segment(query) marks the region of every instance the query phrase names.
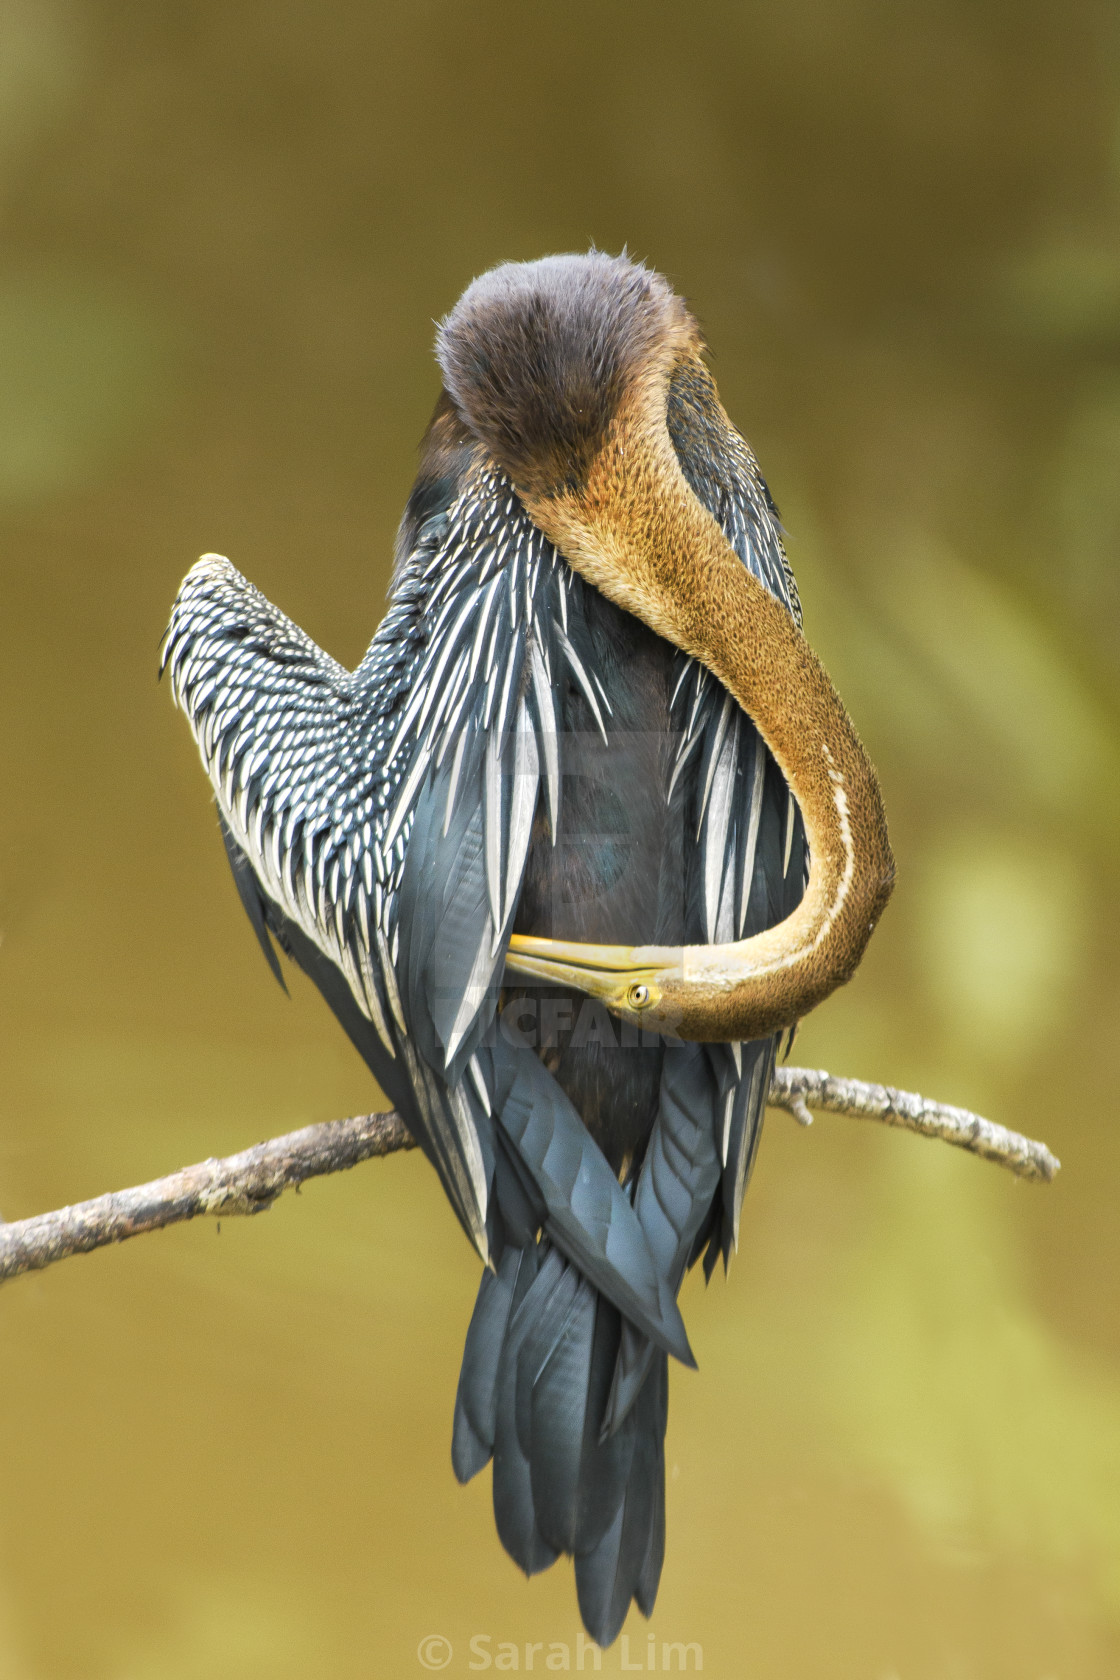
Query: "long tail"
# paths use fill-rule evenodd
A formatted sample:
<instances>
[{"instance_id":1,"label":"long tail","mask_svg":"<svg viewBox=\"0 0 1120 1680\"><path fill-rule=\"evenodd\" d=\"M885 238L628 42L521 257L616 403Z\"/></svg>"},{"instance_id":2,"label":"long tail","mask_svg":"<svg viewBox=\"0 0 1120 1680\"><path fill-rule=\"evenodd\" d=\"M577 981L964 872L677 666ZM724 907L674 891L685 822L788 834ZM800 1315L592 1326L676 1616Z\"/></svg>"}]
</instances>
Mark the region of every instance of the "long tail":
<instances>
[{"instance_id":1,"label":"long tail","mask_svg":"<svg viewBox=\"0 0 1120 1680\"><path fill-rule=\"evenodd\" d=\"M523 1247L507 1246L495 1271L484 1274L468 1333L456 1402L452 1456L456 1476L465 1483L493 1459L493 1502L499 1538L516 1563L530 1576L550 1566L561 1552L574 1556L580 1613L591 1636L604 1648L618 1636L632 1601L649 1617L656 1597L665 1546L664 1444L668 1389L667 1356L656 1349L636 1400L614 1433L604 1434L621 1337L621 1314L545 1240Z\"/></svg>"},{"instance_id":2,"label":"long tail","mask_svg":"<svg viewBox=\"0 0 1120 1680\"><path fill-rule=\"evenodd\" d=\"M668 1394L668 1349L688 1355L662 1303L673 1303L688 1263L699 1255L717 1207L720 1167L713 1131L721 1090L709 1047L686 1045L666 1050L659 1112L636 1186L624 1192L564 1096L536 1057L498 1045L485 1052L499 1125L494 1197L496 1269L484 1274L467 1337L456 1403L452 1453L455 1473L465 1483L493 1459L493 1500L498 1533L509 1554L528 1575L542 1571L563 1552L574 1557L580 1611L588 1631L602 1647L615 1640L633 1601L646 1617L653 1611L665 1549L664 1447ZM544 1210L540 1188L567 1184L584 1226ZM641 1306L639 1250L658 1275L658 1291Z\"/></svg>"}]
</instances>

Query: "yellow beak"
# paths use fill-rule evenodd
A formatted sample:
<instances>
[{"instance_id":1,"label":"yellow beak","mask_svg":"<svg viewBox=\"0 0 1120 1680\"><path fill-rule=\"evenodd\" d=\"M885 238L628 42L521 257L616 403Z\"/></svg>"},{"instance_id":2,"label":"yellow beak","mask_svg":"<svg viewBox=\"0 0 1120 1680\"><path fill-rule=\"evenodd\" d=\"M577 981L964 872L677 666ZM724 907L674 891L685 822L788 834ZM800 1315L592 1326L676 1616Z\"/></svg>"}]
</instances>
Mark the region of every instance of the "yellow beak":
<instances>
[{"instance_id":1,"label":"yellow beak","mask_svg":"<svg viewBox=\"0 0 1120 1680\"><path fill-rule=\"evenodd\" d=\"M548 983L568 987L602 1000L614 1012L652 1026L662 1000L662 981L681 976L682 952L670 948L578 943L514 934L510 938L506 961L508 970Z\"/></svg>"}]
</instances>

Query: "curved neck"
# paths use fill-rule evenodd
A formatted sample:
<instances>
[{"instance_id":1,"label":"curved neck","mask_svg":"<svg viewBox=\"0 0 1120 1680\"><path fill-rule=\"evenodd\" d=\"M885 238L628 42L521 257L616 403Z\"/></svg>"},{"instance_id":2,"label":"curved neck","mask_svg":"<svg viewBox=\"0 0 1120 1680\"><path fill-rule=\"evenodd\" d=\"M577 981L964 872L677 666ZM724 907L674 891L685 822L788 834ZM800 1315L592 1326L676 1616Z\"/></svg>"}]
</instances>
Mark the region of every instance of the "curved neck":
<instances>
[{"instance_id":1,"label":"curved neck","mask_svg":"<svg viewBox=\"0 0 1120 1680\"><path fill-rule=\"evenodd\" d=\"M654 367L631 387L582 483L559 492L521 491L530 515L572 566L608 597L709 668L749 715L773 755L802 811L810 852L810 880L798 910L772 930L731 944L687 947L659 964L655 994L645 1006L631 1005L644 1020L694 1040L733 1041L759 1037L794 1022L852 975L890 892L894 870L878 781L846 712L822 666L781 604L749 573L685 481L664 421L668 366ZM636 964L654 952L633 951Z\"/></svg>"}]
</instances>

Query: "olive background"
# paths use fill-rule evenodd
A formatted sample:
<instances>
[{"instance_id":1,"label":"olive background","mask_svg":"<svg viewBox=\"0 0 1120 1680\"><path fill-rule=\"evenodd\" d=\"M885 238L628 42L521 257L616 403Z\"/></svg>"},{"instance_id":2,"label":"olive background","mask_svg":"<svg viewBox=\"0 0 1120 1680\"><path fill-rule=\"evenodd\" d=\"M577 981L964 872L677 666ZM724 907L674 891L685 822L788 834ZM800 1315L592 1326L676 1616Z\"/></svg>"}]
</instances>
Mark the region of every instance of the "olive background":
<instances>
[{"instance_id":1,"label":"olive background","mask_svg":"<svg viewBox=\"0 0 1120 1680\"><path fill-rule=\"evenodd\" d=\"M702 1645L706 1675L781 1680L1102 1680L1120 1672L1120 1305L1117 836L1120 803L1120 13L1096 0L847 0L664 3L351 0L0 0L0 1213L17 1219L380 1100L323 1003L297 974L287 1001L269 977L235 897L194 746L154 672L177 581L200 550L220 550L339 659L357 662L383 610L393 535L437 388L432 328L473 275L498 260L623 245L669 275L702 319L724 403L755 447L784 518L807 625L881 772L899 868L895 897L856 980L804 1024L792 1059L958 1101L1048 1141L1065 1163L1053 1187L1033 1187L949 1148L846 1119L769 1117L730 1280L689 1278L682 1302L701 1370L671 1378L668 1551L653 1633ZM419 1642L441 1634L466 1674L471 1636L575 1653L577 1614L569 1564L527 1584L499 1548L485 1477L460 1490L448 1463L453 1388L478 1270L428 1166L414 1154L315 1183L254 1221L199 1222L15 1282L0 1291L0 1680L351 1680L421 1674ZM631 1664L647 1661L646 1624L629 1623Z\"/></svg>"}]
</instances>

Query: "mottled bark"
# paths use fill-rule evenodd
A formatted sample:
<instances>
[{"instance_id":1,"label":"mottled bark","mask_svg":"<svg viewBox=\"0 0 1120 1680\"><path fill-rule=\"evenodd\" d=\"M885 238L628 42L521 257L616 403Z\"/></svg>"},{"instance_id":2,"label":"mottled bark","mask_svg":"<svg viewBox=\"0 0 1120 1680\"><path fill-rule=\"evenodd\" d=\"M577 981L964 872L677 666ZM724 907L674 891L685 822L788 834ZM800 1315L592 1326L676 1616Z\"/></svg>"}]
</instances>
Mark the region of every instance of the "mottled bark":
<instances>
[{"instance_id":1,"label":"mottled bark","mask_svg":"<svg viewBox=\"0 0 1120 1680\"><path fill-rule=\"evenodd\" d=\"M1008 1168L1019 1177L1049 1182L1058 1174L1060 1162L1043 1143L1019 1134L969 1111L886 1086L832 1076L822 1070L783 1068L776 1070L768 1100L770 1106L787 1110L804 1125L812 1124L812 1109L872 1120L946 1141Z\"/></svg>"},{"instance_id":2,"label":"mottled bark","mask_svg":"<svg viewBox=\"0 0 1120 1680\"><path fill-rule=\"evenodd\" d=\"M398 1115L389 1111L318 1124L267 1141L229 1157L204 1161L152 1182L9 1224L0 1223L0 1280L51 1265L58 1260L202 1215L222 1217L266 1211L282 1192L310 1178L348 1169L368 1159L415 1146ZM782 1068L776 1070L769 1096L770 1106L787 1110L803 1124L810 1124L812 1109L874 1120L948 1141L1005 1166L1022 1177L1050 1181L1060 1164L1045 1146L971 1113L890 1088L832 1076L817 1070Z\"/></svg>"},{"instance_id":3,"label":"mottled bark","mask_svg":"<svg viewBox=\"0 0 1120 1680\"><path fill-rule=\"evenodd\" d=\"M224 1159L210 1159L151 1182L10 1224L0 1223L0 1280L155 1229L205 1215L221 1217L266 1211L284 1190L299 1186L304 1180L350 1168L368 1159L415 1146L399 1116L390 1111L317 1124L267 1141Z\"/></svg>"}]
</instances>

